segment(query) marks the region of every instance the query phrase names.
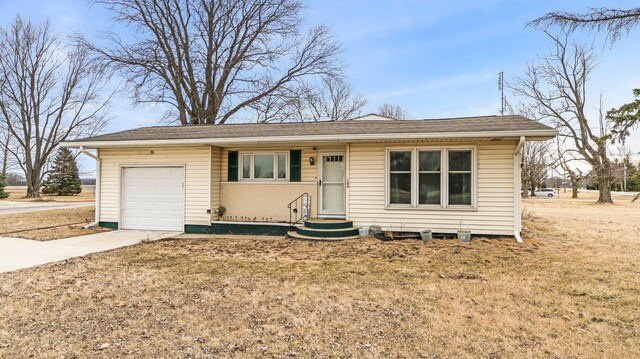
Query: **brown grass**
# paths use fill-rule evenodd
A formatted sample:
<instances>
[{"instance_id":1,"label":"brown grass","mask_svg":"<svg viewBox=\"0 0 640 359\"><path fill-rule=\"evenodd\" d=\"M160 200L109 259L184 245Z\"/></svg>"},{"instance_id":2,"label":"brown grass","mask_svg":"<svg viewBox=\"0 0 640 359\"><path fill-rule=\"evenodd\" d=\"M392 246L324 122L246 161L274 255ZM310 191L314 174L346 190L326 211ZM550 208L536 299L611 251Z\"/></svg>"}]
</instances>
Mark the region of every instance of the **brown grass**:
<instances>
[{"instance_id":1,"label":"brown grass","mask_svg":"<svg viewBox=\"0 0 640 359\"><path fill-rule=\"evenodd\" d=\"M26 186L8 186L4 189L10 194L7 200L12 201L30 201L65 202L94 201L95 201L95 198L93 190L93 186L82 186L83 190L80 194L69 196L45 195L39 198L26 198L27 189Z\"/></svg>"},{"instance_id":2,"label":"brown grass","mask_svg":"<svg viewBox=\"0 0 640 359\"><path fill-rule=\"evenodd\" d=\"M0 215L0 236L23 238L44 241L101 232L107 229L97 227L86 229L81 228L85 225L94 221L94 216L95 212L94 207L83 207L81 208L70 208L66 209L50 210L4 215Z\"/></svg>"},{"instance_id":3,"label":"brown grass","mask_svg":"<svg viewBox=\"0 0 640 359\"><path fill-rule=\"evenodd\" d=\"M505 358L554 357L563 358L640 357L640 241L637 237L640 220L640 203L596 206L585 201L558 200L527 200L526 243L517 245L512 239L476 239L466 245L453 240L381 242L371 239L326 243L303 242L274 237L240 237L184 238L154 242L0 276L0 357L231 357L475 357Z\"/></svg>"}]
</instances>

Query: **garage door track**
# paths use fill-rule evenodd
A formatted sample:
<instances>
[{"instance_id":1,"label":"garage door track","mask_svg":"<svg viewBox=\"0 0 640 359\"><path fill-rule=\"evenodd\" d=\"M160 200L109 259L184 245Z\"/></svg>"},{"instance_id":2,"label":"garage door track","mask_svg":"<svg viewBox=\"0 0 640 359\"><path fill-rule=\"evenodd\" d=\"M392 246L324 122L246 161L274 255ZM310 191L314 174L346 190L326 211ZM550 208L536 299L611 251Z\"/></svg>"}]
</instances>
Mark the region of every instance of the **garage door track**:
<instances>
[{"instance_id":1,"label":"garage door track","mask_svg":"<svg viewBox=\"0 0 640 359\"><path fill-rule=\"evenodd\" d=\"M0 237L0 272L6 272L64 260L89 254L137 244L144 240L156 240L177 236L181 232L167 231L118 230L118 231L107 232L49 241L39 241L16 238Z\"/></svg>"}]
</instances>

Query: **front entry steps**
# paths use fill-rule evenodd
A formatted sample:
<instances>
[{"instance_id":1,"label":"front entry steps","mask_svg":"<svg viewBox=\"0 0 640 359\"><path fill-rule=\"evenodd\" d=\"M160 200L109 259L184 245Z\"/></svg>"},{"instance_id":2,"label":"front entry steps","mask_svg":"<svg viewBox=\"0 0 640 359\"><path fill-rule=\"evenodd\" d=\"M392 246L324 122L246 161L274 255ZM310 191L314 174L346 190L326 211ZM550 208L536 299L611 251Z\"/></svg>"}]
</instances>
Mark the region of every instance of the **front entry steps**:
<instances>
[{"instance_id":1,"label":"front entry steps","mask_svg":"<svg viewBox=\"0 0 640 359\"><path fill-rule=\"evenodd\" d=\"M287 233L288 238L320 241L335 241L349 239L358 239L359 229L354 227L352 221L340 220L311 219L304 222L304 223L293 228L293 230Z\"/></svg>"}]
</instances>

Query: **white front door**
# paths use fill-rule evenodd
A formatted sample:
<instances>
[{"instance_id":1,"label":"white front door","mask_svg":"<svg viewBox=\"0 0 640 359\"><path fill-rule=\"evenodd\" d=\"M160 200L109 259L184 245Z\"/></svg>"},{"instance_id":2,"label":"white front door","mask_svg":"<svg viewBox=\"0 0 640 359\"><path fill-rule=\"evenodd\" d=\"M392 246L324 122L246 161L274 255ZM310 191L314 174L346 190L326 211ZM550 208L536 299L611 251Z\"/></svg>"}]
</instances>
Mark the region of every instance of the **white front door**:
<instances>
[{"instance_id":1,"label":"white front door","mask_svg":"<svg viewBox=\"0 0 640 359\"><path fill-rule=\"evenodd\" d=\"M321 154L320 168L319 195L319 214L326 216L345 216L345 199L346 185L345 181L346 175L346 159L344 153L334 153L330 154Z\"/></svg>"},{"instance_id":2,"label":"white front door","mask_svg":"<svg viewBox=\"0 0 640 359\"><path fill-rule=\"evenodd\" d=\"M121 228L126 229L157 230L167 230L184 231L184 167L125 167L122 172L121 215Z\"/></svg>"}]
</instances>

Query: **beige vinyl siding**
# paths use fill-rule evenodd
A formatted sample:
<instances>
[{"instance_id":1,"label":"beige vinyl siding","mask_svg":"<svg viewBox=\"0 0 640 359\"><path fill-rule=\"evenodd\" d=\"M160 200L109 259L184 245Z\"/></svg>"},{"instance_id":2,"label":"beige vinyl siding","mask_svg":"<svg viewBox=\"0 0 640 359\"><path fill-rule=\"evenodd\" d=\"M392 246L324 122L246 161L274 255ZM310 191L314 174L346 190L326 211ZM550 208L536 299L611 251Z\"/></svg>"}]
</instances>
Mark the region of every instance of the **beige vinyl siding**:
<instances>
[{"instance_id":1,"label":"beige vinyl siding","mask_svg":"<svg viewBox=\"0 0 640 359\"><path fill-rule=\"evenodd\" d=\"M477 142L476 153L477 164L476 185L477 208L473 210L405 208L385 208L385 164L386 146L382 144L350 144L349 171L348 176L350 185L347 202L349 218L358 226L380 225L387 230L417 231L423 229L431 229L437 233L454 233L458 228L462 219L462 227L471 229L474 234L512 235L514 223L514 181L513 154L516 146L516 142ZM418 144L403 144L402 146L413 146L428 147L428 142ZM468 142L461 145L469 145ZM444 145L438 142L438 146Z\"/></svg>"},{"instance_id":2,"label":"beige vinyl siding","mask_svg":"<svg viewBox=\"0 0 640 359\"><path fill-rule=\"evenodd\" d=\"M221 204L227 209L223 219L231 221L244 221L249 220L283 222L289 221L289 210L287 206L294 199L305 192L310 194L311 198L311 217L317 217L316 191L317 187L315 183L288 182L284 183L275 183L271 182L259 183L223 182L221 185Z\"/></svg>"},{"instance_id":3,"label":"beige vinyl siding","mask_svg":"<svg viewBox=\"0 0 640 359\"><path fill-rule=\"evenodd\" d=\"M212 216L216 217L215 216L214 211L221 205L220 198L221 167L221 155L222 151L221 148L215 147L211 147L211 188L211 204Z\"/></svg>"},{"instance_id":4,"label":"beige vinyl siding","mask_svg":"<svg viewBox=\"0 0 640 359\"><path fill-rule=\"evenodd\" d=\"M188 147L111 148L104 148L99 151L102 164L101 181L101 198L100 221L113 222L119 222L120 166L140 166L167 165L185 166L185 224L208 225L210 221L210 215L206 213L210 206L212 192L210 191L211 175L210 171L211 165L209 153L209 146L194 146Z\"/></svg>"}]
</instances>

